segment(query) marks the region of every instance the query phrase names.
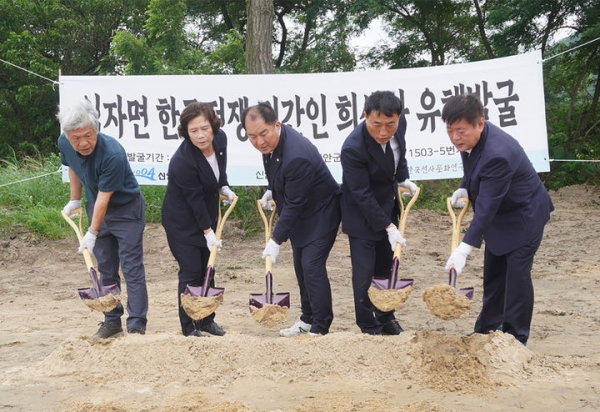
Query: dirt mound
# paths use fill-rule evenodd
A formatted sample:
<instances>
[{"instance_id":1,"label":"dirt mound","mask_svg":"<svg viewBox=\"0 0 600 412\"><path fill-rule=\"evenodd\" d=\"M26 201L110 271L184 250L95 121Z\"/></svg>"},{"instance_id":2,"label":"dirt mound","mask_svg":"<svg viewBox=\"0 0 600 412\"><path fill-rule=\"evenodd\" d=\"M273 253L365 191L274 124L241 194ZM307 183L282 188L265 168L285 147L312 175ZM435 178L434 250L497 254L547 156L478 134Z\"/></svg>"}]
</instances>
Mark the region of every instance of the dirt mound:
<instances>
[{"instance_id":1,"label":"dirt mound","mask_svg":"<svg viewBox=\"0 0 600 412\"><path fill-rule=\"evenodd\" d=\"M335 316L329 335L281 338L278 331L298 321L300 304L289 244L284 244L273 270L273 291L291 293L291 306L284 323L277 327L266 327L252 317L248 301L251 294L264 293L265 263L261 257L265 237L244 235L237 221L226 223L223 246L215 265L215 285L225 290L215 319L227 333L222 337L182 337L177 312L177 265L170 253L161 225L148 224L144 237L145 262L150 304L147 335L127 335L108 341L90 339L103 315L89 309L78 296L77 289L92 286L75 238L50 243L25 234L0 242L0 409L27 411L158 412L200 411L205 412L360 412L471 411L502 412L507 410L582 411L600 410L600 395L596 382L600 381L600 303L597 297L600 275L596 250L600 244L600 190L580 185L551 193L555 207L532 271L536 297L531 337L526 348L508 334L470 335L482 302L482 250L474 250L457 282L475 287L471 307L458 318L443 320L431 314L421 296L427 288L447 282L448 274L444 269L451 243L451 218L442 211L411 210L405 233L407 241L399 263L399 277L414 279L413 292L395 314L405 332L398 336L371 336L361 334L355 324L348 239L341 232L327 261ZM122 300L127 301L127 284L122 282ZM463 223L467 226L472 216L467 213Z\"/></svg>"}]
</instances>

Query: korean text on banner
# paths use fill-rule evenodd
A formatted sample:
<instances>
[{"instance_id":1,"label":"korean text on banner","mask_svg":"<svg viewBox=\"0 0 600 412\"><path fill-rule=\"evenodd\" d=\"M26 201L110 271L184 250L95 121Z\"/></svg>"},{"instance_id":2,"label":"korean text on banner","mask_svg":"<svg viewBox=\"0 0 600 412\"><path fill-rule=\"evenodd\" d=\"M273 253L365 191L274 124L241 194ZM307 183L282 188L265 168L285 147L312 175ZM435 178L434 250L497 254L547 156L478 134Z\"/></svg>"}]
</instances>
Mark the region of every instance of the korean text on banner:
<instances>
[{"instance_id":1,"label":"korean text on banner","mask_svg":"<svg viewBox=\"0 0 600 412\"><path fill-rule=\"evenodd\" d=\"M185 105L192 101L210 102L222 120L222 126L228 137L228 175L231 186L253 186L266 185L261 156L251 145L240 124L240 114L243 109L260 101L269 102L277 112L281 122L291 125L312 141L317 147L337 180L341 182L340 150L344 139L363 119L362 113L365 97L375 90L392 90L403 100L408 124L406 136L408 165L411 179L416 181L462 177L462 166L460 157L448 138L441 116L442 107L447 98L456 94L477 93L484 104L487 118L517 139L524 148L538 172L549 171L549 163L542 74L541 53L537 51L515 56L472 63L422 68L344 73L255 75L86 76L61 76L60 83L60 104L85 98L93 102L100 114L102 131L119 140L124 147L140 184L165 185L169 160L181 142L177 132L179 116Z\"/></svg>"}]
</instances>

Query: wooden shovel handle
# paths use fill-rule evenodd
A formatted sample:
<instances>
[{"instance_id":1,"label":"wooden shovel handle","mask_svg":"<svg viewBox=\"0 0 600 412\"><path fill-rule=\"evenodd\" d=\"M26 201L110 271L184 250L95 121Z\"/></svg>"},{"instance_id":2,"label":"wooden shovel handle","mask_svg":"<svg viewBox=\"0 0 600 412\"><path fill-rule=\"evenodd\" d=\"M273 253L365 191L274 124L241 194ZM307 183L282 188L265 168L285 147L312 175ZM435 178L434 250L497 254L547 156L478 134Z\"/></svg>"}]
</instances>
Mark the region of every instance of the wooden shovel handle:
<instances>
[{"instance_id":1,"label":"wooden shovel handle","mask_svg":"<svg viewBox=\"0 0 600 412\"><path fill-rule=\"evenodd\" d=\"M215 236L218 242L221 238L222 234L225 223L229 215L230 215L238 201L238 197L234 196L232 201L227 209L222 216L221 210L221 206L219 203L217 225L216 227ZM213 267L215 262L218 249L218 246L213 246L211 249L207 266ZM222 200L228 200L228 197L224 195L220 195L219 202Z\"/></svg>"},{"instance_id":2,"label":"wooden shovel handle","mask_svg":"<svg viewBox=\"0 0 600 412\"><path fill-rule=\"evenodd\" d=\"M262 203L259 198L257 201L257 207L260 215L262 219L265 230L265 244L267 244L271 236L272 232L274 219L276 214L276 204L273 200L269 200L269 203L272 207L270 218L268 220L264 211L262 207ZM272 260L270 255L267 255L265 261L266 267L266 271L269 272L272 270Z\"/></svg>"},{"instance_id":3,"label":"wooden shovel handle","mask_svg":"<svg viewBox=\"0 0 600 412\"><path fill-rule=\"evenodd\" d=\"M69 224L74 230L77 236L79 242L80 244L83 238L82 221L82 211L80 208L72 211L73 214L79 214L79 225L76 224L71 217L66 214L64 210L61 211L62 216ZM82 253L83 253L84 258L88 271L94 266L91 254L87 248L84 248Z\"/></svg>"},{"instance_id":4,"label":"wooden shovel handle","mask_svg":"<svg viewBox=\"0 0 600 412\"><path fill-rule=\"evenodd\" d=\"M420 193L420 189L418 186L415 193L405 207L403 200L403 194L411 191L403 186L398 186L398 196L400 207L400 216L398 229L401 235L404 236L408 214L409 211L412 207L416 201ZM396 243L393 256L399 259L401 254L402 246L400 243Z\"/></svg>"},{"instance_id":5,"label":"wooden shovel handle","mask_svg":"<svg viewBox=\"0 0 600 412\"><path fill-rule=\"evenodd\" d=\"M420 192L420 187L417 186L415 193L405 207L402 199L404 193L410 193L410 190L402 186L398 186L398 197L400 205L400 215L399 230L402 236L404 234L409 210L410 210L416 201L419 196Z\"/></svg>"},{"instance_id":6,"label":"wooden shovel handle","mask_svg":"<svg viewBox=\"0 0 600 412\"><path fill-rule=\"evenodd\" d=\"M458 219L454 212L450 196L447 200L447 207L451 217L452 221L452 232L451 253L458 247L459 243L460 234L460 230L463 218L467 211L469 206L469 198L463 197L456 199L464 202L464 206L459 214Z\"/></svg>"}]
</instances>

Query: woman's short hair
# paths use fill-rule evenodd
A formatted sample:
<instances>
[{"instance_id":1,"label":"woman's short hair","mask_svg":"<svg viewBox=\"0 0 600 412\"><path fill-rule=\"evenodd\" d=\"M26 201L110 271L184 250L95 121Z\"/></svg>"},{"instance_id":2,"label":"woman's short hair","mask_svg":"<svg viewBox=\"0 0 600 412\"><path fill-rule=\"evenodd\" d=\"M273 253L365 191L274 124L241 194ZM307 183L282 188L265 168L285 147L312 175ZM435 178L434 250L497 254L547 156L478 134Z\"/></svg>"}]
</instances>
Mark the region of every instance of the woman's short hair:
<instances>
[{"instance_id":1,"label":"woman's short hair","mask_svg":"<svg viewBox=\"0 0 600 412\"><path fill-rule=\"evenodd\" d=\"M178 127L178 134L185 139L189 139L188 128L188 123L197 117L202 116L208 121L211 126L213 135L217 135L221 127L221 121L214 110L213 106L209 103L193 102L186 106L180 116L180 123Z\"/></svg>"}]
</instances>

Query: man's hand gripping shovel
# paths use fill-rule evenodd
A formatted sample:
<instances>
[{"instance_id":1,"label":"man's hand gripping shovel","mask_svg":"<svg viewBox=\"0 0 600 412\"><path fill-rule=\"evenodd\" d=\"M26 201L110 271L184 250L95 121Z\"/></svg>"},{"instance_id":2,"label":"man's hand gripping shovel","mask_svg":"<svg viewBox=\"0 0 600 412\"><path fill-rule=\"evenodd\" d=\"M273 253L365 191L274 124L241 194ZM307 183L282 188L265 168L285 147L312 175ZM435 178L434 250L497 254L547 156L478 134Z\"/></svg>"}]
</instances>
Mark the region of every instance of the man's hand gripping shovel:
<instances>
[{"instance_id":1,"label":"man's hand gripping shovel","mask_svg":"<svg viewBox=\"0 0 600 412\"><path fill-rule=\"evenodd\" d=\"M371 286L368 290L369 297L374 306L378 309L384 312L388 312L400 308L409 297L412 290L413 279L398 279L399 258L400 258L402 247L401 243L396 243L393 258L391 272L389 278L373 278ZM405 207L403 201L403 194L410 191L403 187L398 187L398 198L400 205L400 215L399 230L401 235L404 236L408 213L416 201L420 193L420 189L418 186L415 193Z\"/></svg>"},{"instance_id":2,"label":"man's hand gripping shovel","mask_svg":"<svg viewBox=\"0 0 600 412\"><path fill-rule=\"evenodd\" d=\"M290 304L290 293L274 293L273 288L272 263L271 256L267 255L265 259L266 271L266 292L263 294L250 294L249 304L252 317L259 323L268 327L272 327L284 321L289 310ZM271 215L268 221L261 205L261 199L257 200L257 206L265 228L265 242L268 243L272 233L274 219L276 212L276 204L271 200L270 203L272 207Z\"/></svg>"},{"instance_id":3,"label":"man's hand gripping shovel","mask_svg":"<svg viewBox=\"0 0 600 412\"><path fill-rule=\"evenodd\" d=\"M90 251L85 247L82 252L92 283L92 288L82 288L78 289L79 295L85 304L92 309L102 312L108 312L112 310L120 304L120 290L117 284L105 285L101 286L97 273L93 266L93 261ZM82 222L82 213L81 209L75 209L72 213L79 216L79 226L63 211L61 212L63 217L74 230L80 243L83 237Z\"/></svg>"},{"instance_id":4,"label":"man's hand gripping shovel","mask_svg":"<svg viewBox=\"0 0 600 412\"><path fill-rule=\"evenodd\" d=\"M445 285L437 285L427 288L423 293L423 299L427 307L433 315L444 320L454 319L459 317L469 309L473 295L474 288L463 288L457 291L455 287L457 278L456 270L453 265L449 270L449 282ZM458 248L462 221L469 207L469 201L467 197L457 199L465 203L457 219L452 206L451 198L447 198L447 207L452 220L452 231L451 252Z\"/></svg>"}]
</instances>

